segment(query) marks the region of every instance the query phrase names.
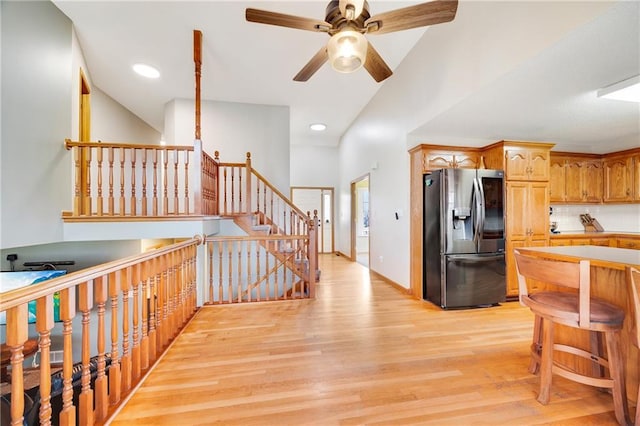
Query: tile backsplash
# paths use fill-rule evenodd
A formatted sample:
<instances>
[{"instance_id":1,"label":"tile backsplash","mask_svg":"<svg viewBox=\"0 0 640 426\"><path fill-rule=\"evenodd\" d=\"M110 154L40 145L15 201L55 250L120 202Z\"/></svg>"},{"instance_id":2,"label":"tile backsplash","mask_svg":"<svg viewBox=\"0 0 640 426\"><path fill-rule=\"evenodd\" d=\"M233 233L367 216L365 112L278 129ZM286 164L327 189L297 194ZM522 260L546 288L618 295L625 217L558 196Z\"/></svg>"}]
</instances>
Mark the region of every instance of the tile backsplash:
<instances>
[{"instance_id":1,"label":"tile backsplash","mask_svg":"<svg viewBox=\"0 0 640 426\"><path fill-rule=\"evenodd\" d=\"M616 232L640 232L640 204L619 204L567 205L555 205L551 205L553 212L550 217L550 221L555 221L558 225L557 229L562 232L573 231L580 231L584 230L579 217L580 214L588 213L593 217L601 224L605 231Z\"/></svg>"}]
</instances>

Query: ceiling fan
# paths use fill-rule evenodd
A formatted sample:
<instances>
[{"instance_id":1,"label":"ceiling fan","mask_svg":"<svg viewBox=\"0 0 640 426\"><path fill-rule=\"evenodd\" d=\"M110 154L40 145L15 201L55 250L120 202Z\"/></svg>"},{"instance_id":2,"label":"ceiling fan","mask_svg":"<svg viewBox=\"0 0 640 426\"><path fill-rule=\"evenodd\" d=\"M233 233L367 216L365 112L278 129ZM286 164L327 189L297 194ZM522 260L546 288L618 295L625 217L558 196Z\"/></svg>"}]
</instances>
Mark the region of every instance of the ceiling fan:
<instances>
[{"instance_id":1,"label":"ceiling fan","mask_svg":"<svg viewBox=\"0 0 640 426\"><path fill-rule=\"evenodd\" d=\"M438 0L398 9L371 16L367 0L331 0L327 6L325 20L321 21L309 18L250 8L246 8L246 21L318 32L325 32L332 37L294 77L294 81L307 81L327 60L335 70L344 73L352 72L363 66L376 81L380 82L392 75L392 71L363 34L382 34L453 21L455 17L458 0Z\"/></svg>"}]
</instances>

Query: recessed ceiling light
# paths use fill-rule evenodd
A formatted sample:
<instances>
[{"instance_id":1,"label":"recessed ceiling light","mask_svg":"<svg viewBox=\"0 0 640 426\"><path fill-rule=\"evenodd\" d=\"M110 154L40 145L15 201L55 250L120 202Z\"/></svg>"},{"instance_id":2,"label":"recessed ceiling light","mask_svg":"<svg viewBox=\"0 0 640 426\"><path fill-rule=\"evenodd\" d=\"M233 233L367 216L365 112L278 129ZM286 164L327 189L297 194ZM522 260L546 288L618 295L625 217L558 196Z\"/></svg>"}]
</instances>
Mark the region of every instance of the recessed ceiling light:
<instances>
[{"instance_id":1,"label":"recessed ceiling light","mask_svg":"<svg viewBox=\"0 0 640 426\"><path fill-rule=\"evenodd\" d=\"M598 90L597 95L599 97L605 97L603 98L635 102L640 102L640 75L638 75L611 85L602 89Z\"/></svg>"},{"instance_id":2,"label":"recessed ceiling light","mask_svg":"<svg viewBox=\"0 0 640 426\"><path fill-rule=\"evenodd\" d=\"M133 65L133 70L138 74L147 78L152 78L154 79L159 77L160 76L160 72L155 68L151 66L144 64L139 64L141 63Z\"/></svg>"},{"instance_id":3,"label":"recessed ceiling light","mask_svg":"<svg viewBox=\"0 0 640 426\"><path fill-rule=\"evenodd\" d=\"M326 130L327 126L325 124L321 123L314 123L309 126L311 130L316 131L322 131Z\"/></svg>"}]
</instances>

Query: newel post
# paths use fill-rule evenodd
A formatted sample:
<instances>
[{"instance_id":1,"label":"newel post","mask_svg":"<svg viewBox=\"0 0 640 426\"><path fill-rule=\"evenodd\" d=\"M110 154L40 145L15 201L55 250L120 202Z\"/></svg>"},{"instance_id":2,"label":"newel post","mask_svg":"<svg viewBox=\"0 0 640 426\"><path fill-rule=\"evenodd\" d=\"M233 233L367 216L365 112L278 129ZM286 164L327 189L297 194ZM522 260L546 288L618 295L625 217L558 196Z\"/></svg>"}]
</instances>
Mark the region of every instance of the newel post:
<instances>
[{"instance_id":1,"label":"newel post","mask_svg":"<svg viewBox=\"0 0 640 426\"><path fill-rule=\"evenodd\" d=\"M194 215L203 215L203 195L202 186L203 164L202 160L203 156L202 141L197 138L194 142L194 148L193 152L194 154L193 163L195 172L194 173L193 191L194 207Z\"/></svg>"},{"instance_id":2,"label":"newel post","mask_svg":"<svg viewBox=\"0 0 640 426\"><path fill-rule=\"evenodd\" d=\"M309 298L315 298L315 287L317 275L318 258L317 221L318 219L317 214L317 210L314 210L314 214L313 218L309 217L309 248L308 250L309 264L308 272Z\"/></svg>"},{"instance_id":3,"label":"newel post","mask_svg":"<svg viewBox=\"0 0 640 426\"><path fill-rule=\"evenodd\" d=\"M245 204L246 208L245 209L247 214L252 214L252 193L251 188L252 174L251 153L247 151L246 156L246 183Z\"/></svg>"}]
</instances>

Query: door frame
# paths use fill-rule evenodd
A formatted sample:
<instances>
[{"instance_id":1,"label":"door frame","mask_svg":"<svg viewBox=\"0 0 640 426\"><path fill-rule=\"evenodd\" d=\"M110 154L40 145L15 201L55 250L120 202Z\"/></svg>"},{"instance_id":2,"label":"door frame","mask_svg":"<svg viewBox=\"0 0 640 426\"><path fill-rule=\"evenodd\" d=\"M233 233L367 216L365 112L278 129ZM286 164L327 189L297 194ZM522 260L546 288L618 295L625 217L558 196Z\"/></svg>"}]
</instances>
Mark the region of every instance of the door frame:
<instances>
[{"instance_id":1,"label":"door frame","mask_svg":"<svg viewBox=\"0 0 640 426\"><path fill-rule=\"evenodd\" d=\"M318 252L321 253L335 253L335 195L335 189L332 187L310 186L290 186L290 199L293 204L293 192L295 189L310 190L319 190L321 196L320 209L320 220L323 220L324 204L324 197L322 197L324 191L330 192L331 200L331 209L330 213L331 217L330 227L331 239L331 243L330 252L323 252L324 244L324 235L318 232L317 239L319 247Z\"/></svg>"},{"instance_id":2,"label":"door frame","mask_svg":"<svg viewBox=\"0 0 640 426\"><path fill-rule=\"evenodd\" d=\"M369 212L371 212L371 193L370 188L371 184L370 173L367 173L351 181L350 185L351 211L350 223L351 225L351 239L350 256L352 261L356 262L357 260L356 244L357 240L357 207L356 203L357 197L357 184L362 181L366 180L368 181L369 197ZM370 260L370 239L371 233L369 233L368 243L369 247L367 253L369 257L368 267Z\"/></svg>"}]
</instances>

